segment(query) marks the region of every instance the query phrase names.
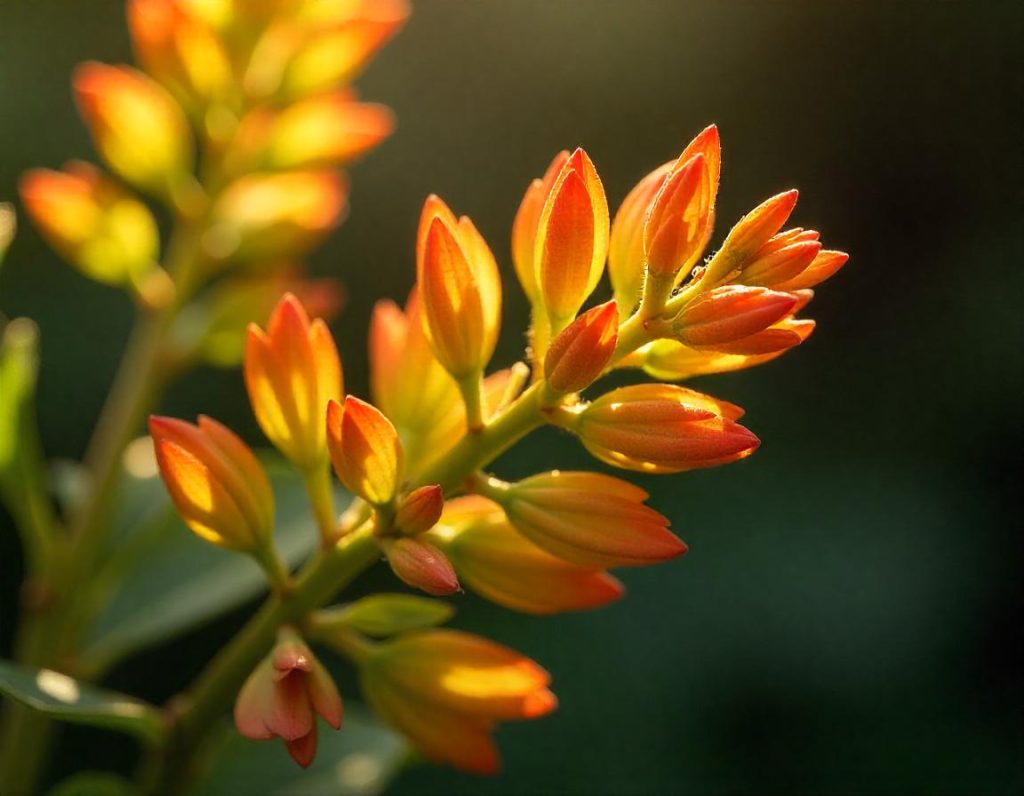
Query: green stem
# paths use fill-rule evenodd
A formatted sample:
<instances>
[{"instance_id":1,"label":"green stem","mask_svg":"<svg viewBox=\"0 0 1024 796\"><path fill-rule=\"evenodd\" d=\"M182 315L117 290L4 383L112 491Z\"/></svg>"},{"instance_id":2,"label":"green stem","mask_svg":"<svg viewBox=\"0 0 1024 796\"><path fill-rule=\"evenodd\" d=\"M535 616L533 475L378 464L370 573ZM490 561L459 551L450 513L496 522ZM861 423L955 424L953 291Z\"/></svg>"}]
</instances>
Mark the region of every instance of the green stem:
<instances>
[{"instance_id":1,"label":"green stem","mask_svg":"<svg viewBox=\"0 0 1024 796\"><path fill-rule=\"evenodd\" d=\"M305 487L319 531L322 549L328 549L338 538L338 517L335 510L329 470L326 463L307 469L303 471L303 478Z\"/></svg>"}]
</instances>

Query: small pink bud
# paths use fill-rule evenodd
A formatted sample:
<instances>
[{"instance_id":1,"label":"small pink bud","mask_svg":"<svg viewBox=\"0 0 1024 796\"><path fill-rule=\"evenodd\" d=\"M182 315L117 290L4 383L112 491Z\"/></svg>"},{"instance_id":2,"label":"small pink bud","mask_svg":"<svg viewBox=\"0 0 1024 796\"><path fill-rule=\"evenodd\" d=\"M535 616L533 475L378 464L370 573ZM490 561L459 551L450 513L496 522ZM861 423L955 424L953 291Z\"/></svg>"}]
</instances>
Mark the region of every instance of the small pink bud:
<instances>
[{"instance_id":1,"label":"small pink bud","mask_svg":"<svg viewBox=\"0 0 1024 796\"><path fill-rule=\"evenodd\" d=\"M430 544L410 538L402 538L387 544L385 550L390 566L398 578L408 585L434 596L444 596L458 591L460 587L457 577L451 564L442 551Z\"/></svg>"},{"instance_id":2,"label":"small pink bud","mask_svg":"<svg viewBox=\"0 0 1024 796\"><path fill-rule=\"evenodd\" d=\"M395 519L395 525L404 535L415 536L431 529L439 520L444 507L443 492L441 486L436 484L418 488L405 497L398 507Z\"/></svg>"}]
</instances>

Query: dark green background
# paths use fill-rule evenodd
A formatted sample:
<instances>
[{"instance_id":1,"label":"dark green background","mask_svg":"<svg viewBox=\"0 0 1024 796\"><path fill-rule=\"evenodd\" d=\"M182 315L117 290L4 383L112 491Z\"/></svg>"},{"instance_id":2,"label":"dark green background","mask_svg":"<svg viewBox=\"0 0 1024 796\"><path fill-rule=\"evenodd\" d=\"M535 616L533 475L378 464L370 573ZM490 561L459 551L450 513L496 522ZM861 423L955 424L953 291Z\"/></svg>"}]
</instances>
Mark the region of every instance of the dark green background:
<instances>
[{"instance_id":1,"label":"dark green background","mask_svg":"<svg viewBox=\"0 0 1024 796\"><path fill-rule=\"evenodd\" d=\"M403 296L413 277L413 232L420 203L432 190L475 219L506 267L506 333L496 364L517 358L525 315L507 255L510 224L522 191L558 149L583 144L595 160L613 206L647 170L673 156L708 121L719 123L725 147L719 217L723 226L772 193L795 185L802 190L795 223L821 229L829 245L851 251L852 263L810 305L820 328L807 345L765 368L700 381L698 387L742 405L764 445L753 459L731 467L644 482L692 549L689 557L661 567L624 573L629 599L604 611L537 621L462 597L459 626L486 633L533 655L552 671L562 708L549 719L500 731L507 773L484 781L424 767L401 776L394 793L1018 792L1022 789L1020 452L1022 211L1022 8L1020 2L740 2L660 0L421 0L409 25L360 82L366 97L391 104L400 119L396 136L354 171L353 209L346 225L314 259L315 269L344 277L352 299L335 327L351 390L365 395L365 327L374 299ZM67 74L82 59L123 60L128 52L120 3L97 0L3 0L0 4L0 197L13 198L18 172L91 152L72 105ZM123 296L85 281L57 260L26 227L0 280L0 311L37 318L44 333L40 412L45 448L53 456L80 456L128 326L131 311ZM182 416L209 411L259 441L237 372L203 372L172 389L163 409ZM161 700L207 658L224 628L219 626L144 657L145 674L124 666L113 683ZM586 467L589 461L572 439L542 433L496 467L506 477L549 466ZM71 732L63 748L62 769L125 759L122 747ZM19 566L15 544L5 529L1 550L3 645L7 645Z\"/></svg>"}]
</instances>

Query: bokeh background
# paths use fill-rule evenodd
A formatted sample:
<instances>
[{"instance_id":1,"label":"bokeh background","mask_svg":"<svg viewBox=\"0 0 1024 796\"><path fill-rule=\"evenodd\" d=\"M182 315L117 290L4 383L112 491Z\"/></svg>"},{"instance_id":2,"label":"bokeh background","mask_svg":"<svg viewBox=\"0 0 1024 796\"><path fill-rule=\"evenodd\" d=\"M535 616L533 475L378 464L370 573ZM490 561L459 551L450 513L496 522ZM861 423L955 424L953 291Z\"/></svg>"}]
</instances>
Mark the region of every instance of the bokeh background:
<instances>
[{"instance_id":1,"label":"bokeh background","mask_svg":"<svg viewBox=\"0 0 1024 796\"><path fill-rule=\"evenodd\" d=\"M537 620L462 597L457 624L523 649L550 668L562 706L550 719L500 731L507 771L498 779L480 780L429 767L409 770L390 789L395 794L829 792L1017 793L1024 787L1022 715L1021 477L1022 132L1024 9L1020 2L715 0L419 0L407 30L379 57L360 83L364 96L392 105L400 119L397 135L355 169L351 216L313 260L315 271L344 277L351 301L334 326L352 391L366 394L366 324L375 299L404 296L412 280L414 227L422 198L434 191L475 219L506 267L506 337L495 361L504 366L519 357L525 314L507 255L510 224L523 190L559 148L585 145L597 164L613 206L652 167L674 156L710 120L721 126L725 158L718 216L723 226L772 193L796 185L802 192L795 223L821 229L829 245L852 252L849 268L819 290L810 312L820 326L808 344L764 368L700 380L697 387L740 404L765 444L754 458L727 468L647 481L653 500L692 547L688 557L658 568L623 573L629 599L600 612ZM12 199L21 170L94 155L71 102L69 72L80 59L125 60L130 55L120 2L111 0L3 0L0 4L0 198ZM39 415L46 452L61 458L81 455L131 319L127 300L62 266L26 222L0 279L0 312L36 318L44 336ZM154 652L112 674L114 684L159 700L187 680L241 613ZM174 386L162 409L181 416L213 413L260 443L238 372L203 371ZM551 432L522 445L495 467L504 476L521 476L540 466L586 467L588 460L575 441ZM8 648L21 561L5 515L0 515L0 649ZM83 762L125 765L131 748L71 731L64 739L58 770L73 770Z\"/></svg>"}]
</instances>

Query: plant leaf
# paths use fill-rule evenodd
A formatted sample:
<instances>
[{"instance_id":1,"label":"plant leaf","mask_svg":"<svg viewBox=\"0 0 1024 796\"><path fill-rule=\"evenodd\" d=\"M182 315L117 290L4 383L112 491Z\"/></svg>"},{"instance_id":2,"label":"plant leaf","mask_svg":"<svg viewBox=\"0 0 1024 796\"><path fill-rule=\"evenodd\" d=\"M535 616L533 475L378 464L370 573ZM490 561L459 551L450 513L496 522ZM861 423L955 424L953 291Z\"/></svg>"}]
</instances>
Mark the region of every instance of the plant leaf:
<instances>
[{"instance_id":1,"label":"plant leaf","mask_svg":"<svg viewBox=\"0 0 1024 796\"><path fill-rule=\"evenodd\" d=\"M129 781L118 775L109 772L85 771L68 777L56 785L48 792L47 796L129 796L136 792L133 785Z\"/></svg>"},{"instance_id":2,"label":"plant leaf","mask_svg":"<svg viewBox=\"0 0 1024 796\"><path fill-rule=\"evenodd\" d=\"M174 514L158 477L136 469L135 475L129 474L120 513L121 521L137 532L120 531L120 560L113 563L108 586L109 599L89 629L83 654L91 671L101 671L127 655L180 634L236 608L267 591L266 577L251 557L213 547L194 536ZM283 558L291 567L304 560L316 546L317 538L300 476L276 459L266 463L276 497L278 522L276 541Z\"/></svg>"},{"instance_id":3,"label":"plant leaf","mask_svg":"<svg viewBox=\"0 0 1024 796\"><path fill-rule=\"evenodd\" d=\"M74 723L106 728L132 734L149 743L158 743L163 739L164 723L158 710L152 706L128 696L82 683L53 670L25 668L8 661L0 661L0 692L17 701L52 718Z\"/></svg>"},{"instance_id":4,"label":"plant leaf","mask_svg":"<svg viewBox=\"0 0 1024 796\"><path fill-rule=\"evenodd\" d=\"M303 772L289 756L280 740L256 741L242 737L232 727L211 754L211 762L191 796L220 796L227 793L266 794L270 796L373 796L382 792L398 772L408 755L407 745L401 737L376 720L366 708L346 700L344 722L340 731L331 730L321 723L319 728L317 757L309 768Z\"/></svg>"}]
</instances>

